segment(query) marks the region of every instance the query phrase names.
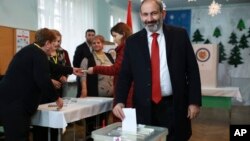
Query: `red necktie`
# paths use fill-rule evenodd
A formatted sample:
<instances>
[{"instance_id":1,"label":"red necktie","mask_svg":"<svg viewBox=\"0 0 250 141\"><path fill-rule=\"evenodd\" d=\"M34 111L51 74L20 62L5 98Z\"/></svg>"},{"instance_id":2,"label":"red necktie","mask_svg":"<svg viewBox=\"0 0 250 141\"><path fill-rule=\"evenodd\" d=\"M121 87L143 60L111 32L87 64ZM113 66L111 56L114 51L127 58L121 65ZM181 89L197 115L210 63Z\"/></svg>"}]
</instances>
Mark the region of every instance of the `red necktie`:
<instances>
[{"instance_id":1,"label":"red necktie","mask_svg":"<svg viewBox=\"0 0 250 141\"><path fill-rule=\"evenodd\" d=\"M151 52L151 58L152 80L152 101L157 104L158 103L159 103L162 97L161 95L160 78L160 64L159 51L159 47L157 39L158 35L158 33L154 33L151 35L153 39L152 41Z\"/></svg>"}]
</instances>

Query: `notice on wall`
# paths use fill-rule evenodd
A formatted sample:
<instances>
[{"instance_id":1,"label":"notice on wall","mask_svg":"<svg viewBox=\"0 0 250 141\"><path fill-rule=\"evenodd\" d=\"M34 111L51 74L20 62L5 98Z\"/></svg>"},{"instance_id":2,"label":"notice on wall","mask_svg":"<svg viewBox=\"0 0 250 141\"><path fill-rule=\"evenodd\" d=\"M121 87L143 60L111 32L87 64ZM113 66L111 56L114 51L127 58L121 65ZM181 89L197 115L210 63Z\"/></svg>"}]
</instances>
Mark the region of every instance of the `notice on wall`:
<instances>
[{"instance_id":1,"label":"notice on wall","mask_svg":"<svg viewBox=\"0 0 250 141\"><path fill-rule=\"evenodd\" d=\"M16 29L16 52L20 51L21 49L29 44L30 44L30 34L28 30L26 30Z\"/></svg>"}]
</instances>

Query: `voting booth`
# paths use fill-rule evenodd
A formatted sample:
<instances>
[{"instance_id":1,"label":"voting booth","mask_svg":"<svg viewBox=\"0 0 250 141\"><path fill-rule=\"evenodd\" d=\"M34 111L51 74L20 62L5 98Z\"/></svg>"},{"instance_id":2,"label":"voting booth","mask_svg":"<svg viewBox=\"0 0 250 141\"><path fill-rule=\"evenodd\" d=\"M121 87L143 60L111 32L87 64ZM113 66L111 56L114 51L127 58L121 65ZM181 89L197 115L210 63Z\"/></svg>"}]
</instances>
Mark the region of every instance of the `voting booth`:
<instances>
[{"instance_id":1,"label":"voting booth","mask_svg":"<svg viewBox=\"0 0 250 141\"><path fill-rule=\"evenodd\" d=\"M134 141L166 141L166 137L168 133L168 129L167 128L151 126L143 125L138 125L136 133L126 132L122 131L121 127L122 125L122 123L121 122L117 122L112 124L111 124L103 128L93 131L91 136L94 140L95 141L127 141L125 140Z\"/></svg>"},{"instance_id":2,"label":"voting booth","mask_svg":"<svg viewBox=\"0 0 250 141\"><path fill-rule=\"evenodd\" d=\"M193 46L196 57L199 67L202 89L202 107L217 108L222 108L229 109L229 115L230 117L232 103L231 98L234 97L239 101L243 101L238 87L218 87L217 81L218 75L218 66L219 50L217 45L215 44L193 44Z\"/></svg>"},{"instance_id":3,"label":"voting booth","mask_svg":"<svg viewBox=\"0 0 250 141\"><path fill-rule=\"evenodd\" d=\"M199 67L200 74L202 87L209 87L213 88L217 87L217 83L218 67L218 46L215 44L193 44L193 46L196 57Z\"/></svg>"}]
</instances>

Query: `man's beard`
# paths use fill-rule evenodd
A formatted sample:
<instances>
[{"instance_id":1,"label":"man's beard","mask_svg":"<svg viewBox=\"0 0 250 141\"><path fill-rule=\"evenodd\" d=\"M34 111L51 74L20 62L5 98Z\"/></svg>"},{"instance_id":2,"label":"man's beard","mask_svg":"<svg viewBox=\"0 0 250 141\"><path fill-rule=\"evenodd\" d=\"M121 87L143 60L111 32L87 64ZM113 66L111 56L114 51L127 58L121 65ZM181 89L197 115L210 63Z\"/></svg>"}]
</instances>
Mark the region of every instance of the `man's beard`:
<instances>
[{"instance_id":1,"label":"man's beard","mask_svg":"<svg viewBox=\"0 0 250 141\"><path fill-rule=\"evenodd\" d=\"M147 30L151 32L155 32L159 30L163 22L163 20L157 20L159 21L153 20L155 21L146 22L142 22L144 26L146 29Z\"/></svg>"}]
</instances>

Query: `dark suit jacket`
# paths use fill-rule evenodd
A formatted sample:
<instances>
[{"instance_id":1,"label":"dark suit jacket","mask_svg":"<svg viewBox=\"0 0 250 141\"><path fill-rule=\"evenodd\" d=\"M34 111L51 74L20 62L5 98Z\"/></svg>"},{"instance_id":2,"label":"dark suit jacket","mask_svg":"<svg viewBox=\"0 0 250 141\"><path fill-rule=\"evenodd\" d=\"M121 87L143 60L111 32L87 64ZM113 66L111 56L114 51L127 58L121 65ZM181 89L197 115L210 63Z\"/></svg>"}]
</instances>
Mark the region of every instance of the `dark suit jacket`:
<instances>
[{"instance_id":1,"label":"dark suit jacket","mask_svg":"<svg viewBox=\"0 0 250 141\"><path fill-rule=\"evenodd\" d=\"M79 68L81 63L83 59L84 58L89 56L93 53L91 53L89 48L86 42L83 43L78 46L77 47L75 51L75 53L73 59L73 65L74 67L78 67ZM82 88L80 80L80 77L77 77L77 92L76 97L80 97Z\"/></svg>"},{"instance_id":2,"label":"dark suit jacket","mask_svg":"<svg viewBox=\"0 0 250 141\"><path fill-rule=\"evenodd\" d=\"M173 93L174 112L175 126L175 131L179 135L185 138L191 135L191 128L190 121L187 117L187 110L189 104L194 104L201 105L201 87L200 80L199 71L196 59L187 33L184 29L166 25L164 25L163 28L166 44L167 63L168 63L169 70ZM144 29L134 34L127 39L125 49L123 61L118 81L116 88L116 96L115 103L126 103L126 98L127 98L129 89L132 81L134 81L134 89L133 104L136 109L137 119L138 123L145 124L151 124L151 91L152 87L151 72L151 64L146 30Z\"/></svg>"},{"instance_id":3,"label":"dark suit jacket","mask_svg":"<svg viewBox=\"0 0 250 141\"><path fill-rule=\"evenodd\" d=\"M49 63L47 56L44 52L33 44L31 44L19 51L14 57L8 67L6 74L0 83L0 106L7 105L13 103L20 103L20 106L24 108L27 113L31 115L35 112L40 102L42 96L48 96L54 101L58 98L50 78L50 66L52 71L64 71L62 72L68 74L72 73L72 68L66 68L62 70L62 66L57 66Z\"/></svg>"},{"instance_id":4,"label":"dark suit jacket","mask_svg":"<svg viewBox=\"0 0 250 141\"><path fill-rule=\"evenodd\" d=\"M90 56L91 54L90 50L86 42L83 43L78 46L77 47L75 51L75 53L73 59L73 65L74 67L78 67L79 68L81 63L83 59L84 58Z\"/></svg>"}]
</instances>

